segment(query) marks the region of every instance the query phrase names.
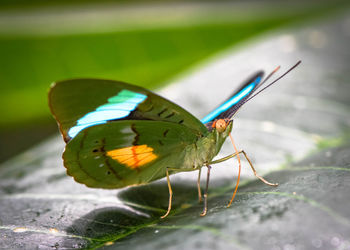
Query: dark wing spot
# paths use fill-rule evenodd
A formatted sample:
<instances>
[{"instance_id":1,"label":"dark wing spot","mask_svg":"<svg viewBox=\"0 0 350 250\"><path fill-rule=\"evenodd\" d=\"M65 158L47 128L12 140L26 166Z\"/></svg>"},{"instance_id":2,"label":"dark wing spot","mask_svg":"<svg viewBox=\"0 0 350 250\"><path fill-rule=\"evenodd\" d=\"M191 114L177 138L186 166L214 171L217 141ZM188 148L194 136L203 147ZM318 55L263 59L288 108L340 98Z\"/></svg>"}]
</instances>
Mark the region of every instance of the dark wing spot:
<instances>
[{"instance_id":1,"label":"dark wing spot","mask_svg":"<svg viewBox=\"0 0 350 250\"><path fill-rule=\"evenodd\" d=\"M117 179L122 180L122 179L112 167L109 162L107 157L106 159L105 157L105 162L104 160L105 166L106 164L108 168L110 173L112 172Z\"/></svg>"},{"instance_id":2,"label":"dark wing spot","mask_svg":"<svg viewBox=\"0 0 350 250\"><path fill-rule=\"evenodd\" d=\"M165 130L163 133L163 137L167 137L166 136L169 131L169 129Z\"/></svg>"},{"instance_id":3,"label":"dark wing spot","mask_svg":"<svg viewBox=\"0 0 350 250\"><path fill-rule=\"evenodd\" d=\"M164 145L162 141L160 140L158 140L159 143L162 147Z\"/></svg>"},{"instance_id":4,"label":"dark wing spot","mask_svg":"<svg viewBox=\"0 0 350 250\"><path fill-rule=\"evenodd\" d=\"M177 123L182 124L183 124L184 120L181 120Z\"/></svg>"},{"instance_id":5,"label":"dark wing spot","mask_svg":"<svg viewBox=\"0 0 350 250\"><path fill-rule=\"evenodd\" d=\"M169 118L175 115L175 113L173 111L172 113L165 117L165 118Z\"/></svg>"},{"instance_id":6,"label":"dark wing spot","mask_svg":"<svg viewBox=\"0 0 350 250\"><path fill-rule=\"evenodd\" d=\"M136 129L135 124L131 124L131 129L135 134L134 141L133 139L132 145L138 145L139 135L139 134Z\"/></svg>"},{"instance_id":7,"label":"dark wing spot","mask_svg":"<svg viewBox=\"0 0 350 250\"><path fill-rule=\"evenodd\" d=\"M107 171L106 174L109 175L112 173L109 171Z\"/></svg>"},{"instance_id":8,"label":"dark wing spot","mask_svg":"<svg viewBox=\"0 0 350 250\"><path fill-rule=\"evenodd\" d=\"M166 108L164 109L160 112L158 114L159 117L165 112L169 109Z\"/></svg>"}]
</instances>

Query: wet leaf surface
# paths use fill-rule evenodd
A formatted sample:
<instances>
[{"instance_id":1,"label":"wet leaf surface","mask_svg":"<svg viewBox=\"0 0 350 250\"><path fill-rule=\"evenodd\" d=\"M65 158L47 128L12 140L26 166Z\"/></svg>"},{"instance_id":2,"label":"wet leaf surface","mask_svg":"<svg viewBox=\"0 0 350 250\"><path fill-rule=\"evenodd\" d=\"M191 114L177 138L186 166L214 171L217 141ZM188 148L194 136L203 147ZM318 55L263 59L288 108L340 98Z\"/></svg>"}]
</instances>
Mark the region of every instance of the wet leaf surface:
<instances>
[{"instance_id":1,"label":"wet leaf surface","mask_svg":"<svg viewBox=\"0 0 350 250\"><path fill-rule=\"evenodd\" d=\"M238 195L230 208L226 208L235 184L233 161L213 167L209 198L209 209L207 217L199 217L203 205L198 203L196 188L196 173L187 173L171 176L174 193L173 210L169 217L163 220L159 218L166 211L168 198L167 184L162 180L148 185L117 190L95 190L76 183L66 175L62 166L61 153L64 145L60 137L54 138L7 162L0 169L0 248L52 249L79 248L144 249L350 249L350 193L350 146L346 141L349 126L350 90L348 79L350 54L348 50L349 34L344 29L350 30L348 15L341 15L319 23L314 23L302 29L292 29L271 35L238 51L229 51L203 66L189 77L174 80L175 84L164 90L165 95L200 115L217 104L218 100L209 96L221 96L231 89L233 76L239 73L243 75L255 68L273 68L268 59L272 58L288 65L301 58L304 63L272 91L268 91L245 107L235 121L234 136L253 159L258 171L265 174L266 179L281 183L275 188L267 186L251 176L247 163L243 162L244 172ZM321 51L318 43L314 44L309 40L315 35L326 40ZM218 88L207 83L215 81L224 83ZM225 147L224 154L232 152L231 147ZM198 89L204 89L205 93L198 95ZM239 63L244 58L248 67ZM270 63L260 66L262 61ZM235 68L235 72L227 70Z\"/></svg>"}]
</instances>

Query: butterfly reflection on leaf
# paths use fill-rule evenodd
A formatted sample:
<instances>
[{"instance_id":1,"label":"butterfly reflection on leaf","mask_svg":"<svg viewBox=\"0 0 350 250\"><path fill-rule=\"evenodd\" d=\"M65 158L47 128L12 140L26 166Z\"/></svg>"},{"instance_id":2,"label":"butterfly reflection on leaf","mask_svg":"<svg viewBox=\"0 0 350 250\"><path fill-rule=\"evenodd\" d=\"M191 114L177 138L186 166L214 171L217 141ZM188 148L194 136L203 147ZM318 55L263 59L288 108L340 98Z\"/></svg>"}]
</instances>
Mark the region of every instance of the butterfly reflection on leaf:
<instances>
[{"instance_id":1,"label":"butterfly reflection on leaf","mask_svg":"<svg viewBox=\"0 0 350 250\"><path fill-rule=\"evenodd\" d=\"M257 174L251 162L244 151L237 151L230 134L233 124L232 119L242 105L281 78L300 63L300 61L280 77L263 88L259 89L278 68L263 80L263 72L258 72L241 86L238 90L221 105L201 120L199 120L181 107L143 88L129 84L117 81L94 79L79 79L67 80L54 83L49 92L49 104L51 111L58 123L66 145L63 155L64 165L67 169L67 174L73 177L78 182L93 188L115 189L133 185L146 184L166 176L169 189L169 201L168 210L161 218L167 217L171 209L172 192L169 175L179 172L199 170L199 176L197 184L200 202L202 198L199 182L201 169L204 165L208 168L202 216L207 213L207 195L211 165L237 156L239 164L239 173L241 168L239 154L243 154L248 161L255 175L265 183L272 186L278 185L268 182ZM236 152L219 160L212 160L219 152L225 140L229 135ZM229 205L231 204L237 190L239 177Z\"/></svg>"}]
</instances>

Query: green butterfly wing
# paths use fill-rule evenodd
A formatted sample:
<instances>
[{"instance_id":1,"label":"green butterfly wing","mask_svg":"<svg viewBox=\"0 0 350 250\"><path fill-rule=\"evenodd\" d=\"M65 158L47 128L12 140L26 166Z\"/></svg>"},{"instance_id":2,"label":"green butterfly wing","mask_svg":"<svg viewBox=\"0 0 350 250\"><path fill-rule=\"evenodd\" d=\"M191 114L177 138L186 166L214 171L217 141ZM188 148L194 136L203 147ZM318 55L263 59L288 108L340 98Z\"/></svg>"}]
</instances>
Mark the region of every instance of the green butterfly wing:
<instances>
[{"instance_id":1,"label":"green butterfly wing","mask_svg":"<svg viewBox=\"0 0 350 250\"><path fill-rule=\"evenodd\" d=\"M74 79L54 83L49 93L49 104L51 111L58 122L65 141L67 142L88 127L115 121L126 120L144 120L165 121L180 124L197 131L204 135L208 133L207 128L195 117L179 106L143 88L129 84L117 81L94 79Z\"/></svg>"},{"instance_id":2,"label":"green butterfly wing","mask_svg":"<svg viewBox=\"0 0 350 250\"><path fill-rule=\"evenodd\" d=\"M166 172L166 167L175 168L189 168L193 166L192 153L188 154L189 148L194 148L194 144L198 139L198 131L194 130L182 125L174 123L161 121L141 120L123 120L121 121L108 123L89 127L83 130L75 137L67 143L65 151L63 155L65 166L69 175L73 176L76 181L84 184L90 187L111 189L134 185L144 184L164 177Z\"/></svg>"}]
</instances>

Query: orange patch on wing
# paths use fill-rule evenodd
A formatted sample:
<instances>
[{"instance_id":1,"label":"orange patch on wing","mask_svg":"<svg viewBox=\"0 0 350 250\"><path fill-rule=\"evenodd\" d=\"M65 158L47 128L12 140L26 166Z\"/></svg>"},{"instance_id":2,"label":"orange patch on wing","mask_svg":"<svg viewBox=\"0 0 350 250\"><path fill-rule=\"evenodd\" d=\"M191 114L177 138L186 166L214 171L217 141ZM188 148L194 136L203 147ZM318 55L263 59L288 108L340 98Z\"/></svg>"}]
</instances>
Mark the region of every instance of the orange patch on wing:
<instances>
[{"instance_id":1,"label":"orange patch on wing","mask_svg":"<svg viewBox=\"0 0 350 250\"><path fill-rule=\"evenodd\" d=\"M158 156L153 153L153 148L146 145L137 145L139 146L134 146L118 149L107 151L107 156L108 156L122 164L127 166L133 169L135 169L144 165L156 159L157 157Z\"/></svg>"}]
</instances>

